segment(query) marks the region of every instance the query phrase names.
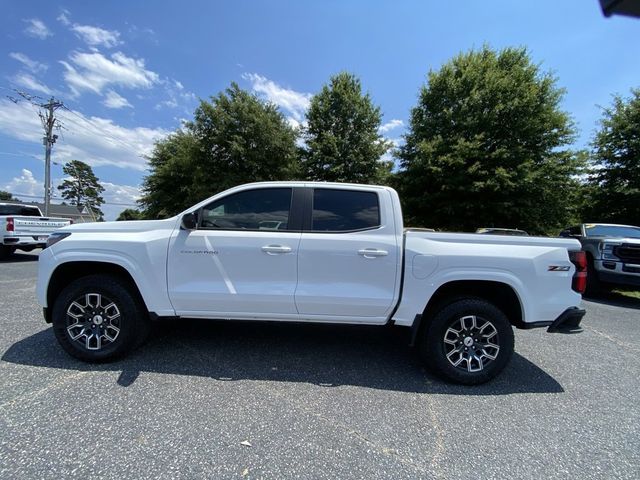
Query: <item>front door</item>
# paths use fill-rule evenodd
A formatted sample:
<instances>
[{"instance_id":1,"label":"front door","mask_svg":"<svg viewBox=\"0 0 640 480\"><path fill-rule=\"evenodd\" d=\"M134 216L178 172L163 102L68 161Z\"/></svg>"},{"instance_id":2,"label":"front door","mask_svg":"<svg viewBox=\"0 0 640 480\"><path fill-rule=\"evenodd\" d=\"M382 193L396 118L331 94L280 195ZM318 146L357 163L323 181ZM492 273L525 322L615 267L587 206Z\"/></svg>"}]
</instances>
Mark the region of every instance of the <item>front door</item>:
<instances>
[{"instance_id":1,"label":"front door","mask_svg":"<svg viewBox=\"0 0 640 480\"><path fill-rule=\"evenodd\" d=\"M253 188L225 196L204 207L198 212L199 220L197 230L178 230L169 245L168 266L168 288L171 301L178 315L189 316L223 317L227 314L239 318L297 317L294 296L297 280L297 256L301 233L290 229L290 218L292 195L292 188Z\"/></svg>"}]
</instances>

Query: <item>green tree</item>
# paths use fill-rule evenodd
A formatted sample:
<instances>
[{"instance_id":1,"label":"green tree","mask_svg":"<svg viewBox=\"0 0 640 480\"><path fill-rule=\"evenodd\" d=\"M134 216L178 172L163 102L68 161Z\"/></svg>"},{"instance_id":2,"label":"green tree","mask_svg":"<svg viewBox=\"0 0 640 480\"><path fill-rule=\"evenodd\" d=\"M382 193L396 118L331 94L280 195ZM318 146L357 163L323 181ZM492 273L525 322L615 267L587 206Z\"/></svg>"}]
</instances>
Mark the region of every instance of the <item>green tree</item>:
<instances>
[{"instance_id":1,"label":"green tree","mask_svg":"<svg viewBox=\"0 0 640 480\"><path fill-rule=\"evenodd\" d=\"M556 79L532 62L526 48L508 48L497 52L486 46L481 49L460 54L436 71L429 71L427 82L421 89L417 106L412 109L409 129L398 155L401 161L401 170L398 180L408 220L420 225L473 232L479 226L514 227L523 228L534 233L548 233L560 228L574 216L578 183L575 176L580 173L584 156L568 151L567 146L574 139L575 131L570 116L559 108L564 91L556 86Z\"/></svg>"},{"instance_id":2,"label":"green tree","mask_svg":"<svg viewBox=\"0 0 640 480\"><path fill-rule=\"evenodd\" d=\"M288 124L276 105L265 102L232 83L227 90L211 98L210 102L202 101L196 110L194 120L186 124L184 128L156 144L155 148L149 159L151 170L143 185L144 194L140 202L145 211L145 216L153 218L171 216L207 197L226 189L246 182L284 180L296 178L298 166L296 146L296 133Z\"/></svg>"},{"instance_id":3,"label":"green tree","mask_svg":"<svg viewBox=\"0 0 640 480\"><path fill-rule=\"evenodd\" d=\"M6 191L0 190L0 200L4 201L11 200L16 200L11 193Z\"/></svg>"},{"instance_id":4,"label":"green tree","mask_svg":"<svg viewBox=\"0 0 640 480\"><path fill-rule=\"evenodd\" d=\"M131 208L126 208L128 209L123 210L116 219L116 221L141 220L143 219L143 214L139 210Z\"/></svg>"},{"instance_id":5,"label":"green tree","mask_svg":"<svg viewBox=\"0 0 640 480\"><path fill-rule=\"evenodd\" d=\"M596 133L593 142L592 162L593 166L584 212L584 220L640 225L640 89L632 89L630 97L626 99L619 96L614 96L612 106L603 109L603 117L600 123L600 128Z\"/></svg>"},{"instance_id":6,"label":"green tree","mask_svg":"<svg viewBox=\"0 0 640 480\"><path fill-rule=\"evenodd\" d=\"M364 183L375 183L385 179L393 163L380 161L382 155L391 148L390 143L384 140L378 131L381 124L380 108L374 105L369 94L363 94L360 80L350 73L342 72L332 77L319 93L313 97L306 115L307 123L303 134L306 145L302 150L302 175L311 180Z\"/></svg>"},{"instance_id":7,"label":"green tree","mask_svg":"<svg viewBox=\"0 0 640 480\"><path fill-rule=\"evenodd\" d=\"M200 179L195 175L197 165L201 163L203 154L201 150L199 141L193 133L186 130L179 130L158 142L149 158L149 165L151 173L144 179L143 188L144 194L140 202L145 218L163 218L170 217L202 199L192 191L193 187Z\"/></svg>"},{"instance_id":8,"label":"green tree","mask_svg":"<svg viewBox=\"0 0 640 480\"><path fill-rule=\"evenodd\" d=\"M63 171L67 178L57 187L62 193L62 197L70 202L70 204L81 208L85 207L93 212L94 217L99 221L103 220L103 213L99 207L105 202L101 195L104 190L98 179L89 165L79 160L72 160L63 166Z\"/></svg>"}]
</instances>

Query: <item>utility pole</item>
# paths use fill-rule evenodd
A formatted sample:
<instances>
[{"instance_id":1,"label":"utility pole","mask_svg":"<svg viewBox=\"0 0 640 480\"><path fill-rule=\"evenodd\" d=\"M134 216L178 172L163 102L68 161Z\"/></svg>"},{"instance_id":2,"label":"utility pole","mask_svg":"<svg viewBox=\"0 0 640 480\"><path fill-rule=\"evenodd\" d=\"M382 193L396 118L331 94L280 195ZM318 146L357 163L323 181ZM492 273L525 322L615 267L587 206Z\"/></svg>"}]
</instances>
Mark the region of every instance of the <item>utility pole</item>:
<instances>
[{"instance_id":1,"label":"utility pole","mask_svg":"<svg viewBox=\"0 0 640 480\"><path fill-rule=\"evenodd\" d=\"M60 108L65 107L63 103L57 100L52 96L47 103L40 102L41 98L21 91L15 90L16 93L25 100L40 109L38 113L44 130L43 144L45 147L45 174L44 197L44 215L49 216L51 196L51 152L53 146L56 142L58 135L53 134L54 128L61 128L61 124L55 116L55 111ZM18 103L19 99L9 97L14 103Z\"/></svg>"},{"instance_id":2,"label":"utility pole","mask_svg":"<svg viewBox=\"0 0 640 480\"><path fill-rule=\"evenodd\" d=\"M45 131L45 137L42 139L45 146L45 177L44 214L47 218L49 216L51 193L51 177L50 173L51 169L51 150L58 137L58 135L53 134L53 130L56 125L55 110L63 106L63 103L55 100L52 96L48 103L39 105L45 110L44 115L41 111L39 114Z\"/></svg>"}]
</instances>

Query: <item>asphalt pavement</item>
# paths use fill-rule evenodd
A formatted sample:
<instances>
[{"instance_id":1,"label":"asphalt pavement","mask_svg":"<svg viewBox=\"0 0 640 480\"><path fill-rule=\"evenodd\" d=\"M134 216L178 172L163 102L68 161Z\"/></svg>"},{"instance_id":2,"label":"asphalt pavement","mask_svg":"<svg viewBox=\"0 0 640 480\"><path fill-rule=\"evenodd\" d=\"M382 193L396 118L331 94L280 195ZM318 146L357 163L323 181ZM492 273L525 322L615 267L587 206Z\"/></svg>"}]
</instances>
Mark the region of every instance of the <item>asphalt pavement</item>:
<instances>
[{"instance_id":1,"label":"asphalt pavement","mask_svg":"<svg viewBox=\"0 0 640 480\"><path fill-rule=\"evenodd\" d=\"M125 359L106 365L88 365L70 358L58 346L49 325L45 324L35 298L37 254L18 253L0 265L0 478L42 479L133 478L147 479L202 478L330 479L339 478L514 479L567 479L640 478L640 302L614 296L585 302L584 332L576 335L547 334L544 330L516 331L516 355L501 376L486 385L469 387L446 384L425 371L399 331L386 328L348 327L213 321L175 321L158 324L149 342Z\"/></svg>"}]
</instances>

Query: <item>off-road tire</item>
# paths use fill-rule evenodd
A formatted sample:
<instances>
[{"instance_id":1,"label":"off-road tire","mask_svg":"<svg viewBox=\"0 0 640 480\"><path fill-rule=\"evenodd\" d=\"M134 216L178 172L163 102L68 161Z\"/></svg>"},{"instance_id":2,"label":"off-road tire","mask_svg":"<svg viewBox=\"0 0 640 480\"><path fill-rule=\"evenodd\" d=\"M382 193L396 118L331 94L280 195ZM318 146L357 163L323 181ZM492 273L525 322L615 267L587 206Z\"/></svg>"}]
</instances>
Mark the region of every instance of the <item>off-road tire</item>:
<instances>
[{"instance_id":1,"label":"off-road tire","mask_svg":"<svg viewBox=\"0 0 640 480\"><path fill-rule=\"evenodd\" d=\"M149 334L150 326L149 316L134 286L126 280L116 276L99 274L82 277L73 281L61 291L53 303L52 320L54 333L61 346L68 354L83 361L95 363L112 361L125 355L138 346L142 344ZM105 334L101 336L100 347L95 349L100 333L100 327L104 327ZM97 299L109 304L96 307ZM72 339L74 335L79 335L78 339ZM101 324L96 325L98 318Z\"/></svg>"},{"instance_id":2,"label":"off-road tire","mask_svg":"<svg viewBox=\"0 0 640 480\"><path fill-rule=\"evenodd\" d=\"M484 383L494 378L505 368L512 356L514 348L514 336L512 327L506 315L492 303L480 298L464 297L442 304L435 312L420 334L418 346L420 355L428 368L446 381L468 385L474 385ZM464 324L478 326L475 328L464 329ZM457 367L453 363L462 358ZM488 346L495 344L498 348ZM455 333L458 329L462 334ZM488 334L493 336L487 339Z\"/></svg>"}]
</instances>

